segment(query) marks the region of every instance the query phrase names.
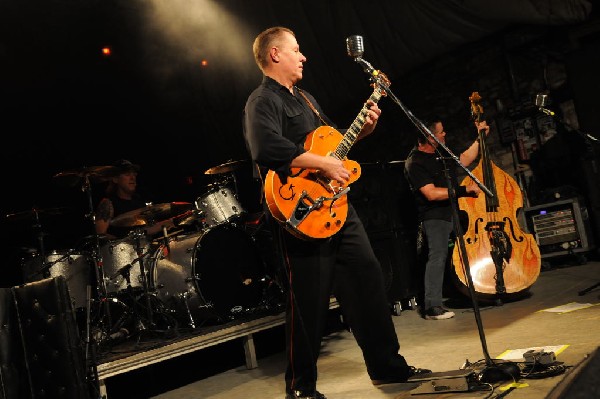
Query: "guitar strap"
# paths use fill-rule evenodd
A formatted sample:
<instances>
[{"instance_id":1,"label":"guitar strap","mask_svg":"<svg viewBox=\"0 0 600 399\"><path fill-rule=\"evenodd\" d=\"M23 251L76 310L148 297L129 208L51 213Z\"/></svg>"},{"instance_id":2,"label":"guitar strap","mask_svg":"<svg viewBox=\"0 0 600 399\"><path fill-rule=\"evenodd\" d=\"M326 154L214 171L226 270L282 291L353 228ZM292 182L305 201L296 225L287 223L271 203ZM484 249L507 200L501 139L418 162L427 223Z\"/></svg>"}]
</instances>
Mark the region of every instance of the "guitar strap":
<instances>
[{"instance_id":1,"label":"guitar strap","mask_svg":"<svg viewBox=\"0 0 600 399\"><path fill-rule=\"evenodd\" d=\"M317 116L321 121L324 124L322 125L327 125L327 124L318 111L311 102L308 98L304 93L302 93L304 92L297 87L296 88L298 92L305 100L311 109Z\"/></svg>"}]
</instances>

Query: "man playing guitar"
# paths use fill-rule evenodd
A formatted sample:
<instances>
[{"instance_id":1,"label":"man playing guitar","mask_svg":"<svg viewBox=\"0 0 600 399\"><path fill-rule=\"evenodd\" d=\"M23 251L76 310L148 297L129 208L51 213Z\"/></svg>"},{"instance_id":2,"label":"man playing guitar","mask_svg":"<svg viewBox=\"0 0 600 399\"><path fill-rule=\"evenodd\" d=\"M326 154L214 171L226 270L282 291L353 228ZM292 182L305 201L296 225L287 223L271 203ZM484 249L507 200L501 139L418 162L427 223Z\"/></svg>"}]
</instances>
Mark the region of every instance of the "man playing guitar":
<instances>
[{"instance_id":1,"label":"man playing guitar","mask_svg":"<svg viewBox=\"0 0 600 399\"><path fill-rule=\"evenodd\" d=\"M252 159L266 179L265 184L269 220L274 232L274 242L281 257L287 280L286 331L287 368L285 375L287 399L310 398L326 398L317 389L317 360L326 323L330 297L333 292L338 301L344 317L362 350L368 373L374 385L405 381L411 376L430 371L411 367L399 353L399 344L386 296L382 271L360 219L345 195L349 182L358 178L359 171L348 169L349 162L335 148L323 149L317 142L337 133L313 96L295 86L301 80L306 57L301 53L293 31L283 27L272 27L256 36L253 47L255 59L264 76L261 85L250 94L244 109L243 128L246 144ZM373 132L381 112L372 95L351 127L361 129L350 137L354 140L365 137ZM334 218L345 212L344 218L329 223L337 226L335 231L313 237L310 225L317 222L309 219L322 212ZM281 209L278 200L291 202L289 209ZM317 231L327 230L325 222ZM333 206L339 206L338 211L332 211ZM298 187L305 183L309 184L306 188Z\"/></svg>"}]
</instances>

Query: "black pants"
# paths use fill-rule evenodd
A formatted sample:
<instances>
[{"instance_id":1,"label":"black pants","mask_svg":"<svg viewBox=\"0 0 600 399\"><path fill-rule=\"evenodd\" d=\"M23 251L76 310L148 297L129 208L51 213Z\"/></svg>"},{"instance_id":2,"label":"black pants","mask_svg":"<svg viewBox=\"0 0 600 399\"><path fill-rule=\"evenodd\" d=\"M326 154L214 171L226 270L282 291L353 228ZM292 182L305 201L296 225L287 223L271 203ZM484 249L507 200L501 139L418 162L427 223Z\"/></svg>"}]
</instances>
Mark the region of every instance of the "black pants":
<instances>
[{"instance_id":1,"label":"black pants","mask_svg":"<svg viewBox=\"0 0 600 399\"><path fill-rule=\"evenodd\" d=\"M288 293L286 314L287 366L285 377L287 389L306 390L311 391L316 389L317 373L317 361L328 315L330 295L334 294L339 303L342 313L363 353L369 376L373 379L383 379L406 374L408 369L405 359L398 354L399 345L386 295L381 267L373 251L364 228L354 209L350 205L346 222L341 230L332 238L312 241L298 239L288 232L275 225L281 239L280 244L288 282Z\"/></svg>"}]
</instances>

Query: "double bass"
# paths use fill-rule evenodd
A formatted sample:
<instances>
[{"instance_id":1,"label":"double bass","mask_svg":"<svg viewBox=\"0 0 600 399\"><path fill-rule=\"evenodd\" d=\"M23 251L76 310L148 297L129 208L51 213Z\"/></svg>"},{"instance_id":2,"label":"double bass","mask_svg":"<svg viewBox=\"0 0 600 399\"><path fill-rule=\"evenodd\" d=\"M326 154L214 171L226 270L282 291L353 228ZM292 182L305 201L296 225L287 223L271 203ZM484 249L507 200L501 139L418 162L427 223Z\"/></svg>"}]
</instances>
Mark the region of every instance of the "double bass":
<instances>
[{"instance_id":1,"label":"double bass","mask_svg":"<svg viewBox=\"0 0 600 399\"><path fill-rule=\"evenodd\" d=\"M491 192L491 197L482 193L477 197L462 197L458 199L459 208L468 215L468 228L463 234L464 244L470 272L473 283L473 292L481 299L504 299L517 298L526 293L539 276L541 265L541 254L534 237L522 230L517 220L517 212L524 205L521 191L515 180L490 160L485 140L486 133L479 131L480 161L472 171L473 176L480 180ZM465 264L461 255L460 245L455 245L452 257L453 266L461 291L468 287ZM483 109L480 104L481 98L478 92L473 92L470 98L472 118L479 123L482 119ZM460 185L467 185L473 183L472 177L467 176Z\"/></svg>"}]
</instances>

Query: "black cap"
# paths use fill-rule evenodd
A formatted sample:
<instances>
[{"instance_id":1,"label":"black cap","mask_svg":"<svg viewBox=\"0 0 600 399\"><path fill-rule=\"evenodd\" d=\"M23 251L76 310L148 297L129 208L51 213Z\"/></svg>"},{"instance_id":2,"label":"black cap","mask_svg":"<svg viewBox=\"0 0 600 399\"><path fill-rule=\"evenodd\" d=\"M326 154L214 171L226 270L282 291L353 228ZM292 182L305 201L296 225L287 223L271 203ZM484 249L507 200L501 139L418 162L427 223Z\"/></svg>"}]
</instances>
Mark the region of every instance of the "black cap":
<instances>
[{"instance_id":1,"label":"black cap","mask_svg":"<svg viewBox=\"0 0 600 399\"><path fill-rule=\"evenodd\" d=\"M116 176L124 173L131 172L139 172L140 168L140 166L129 161L129 160L122 159L113 163L112 167L114 168L113 174Z\"/></svg>"}]
</instances>

